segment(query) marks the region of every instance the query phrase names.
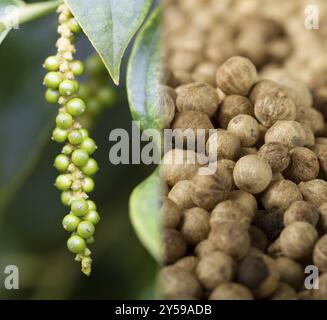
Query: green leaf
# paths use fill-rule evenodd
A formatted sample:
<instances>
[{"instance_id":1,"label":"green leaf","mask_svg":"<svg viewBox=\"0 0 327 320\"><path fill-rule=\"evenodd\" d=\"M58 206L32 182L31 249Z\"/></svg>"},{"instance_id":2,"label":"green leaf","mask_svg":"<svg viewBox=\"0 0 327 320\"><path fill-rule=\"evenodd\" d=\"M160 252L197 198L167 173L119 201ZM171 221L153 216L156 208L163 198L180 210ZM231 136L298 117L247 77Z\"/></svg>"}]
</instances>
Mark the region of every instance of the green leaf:
<instances>
[{"instance_id":1,"label":"green leaf","mask_svg":"<svg viewBox=\"0 0 327 320\"><path fill-rule=\"evenodd\" d=\"M121 62L125 51L132 38L135 34L143 22L151 6L153 0L85 0L81 2L80 0L65 0L77 20L93 45L103 60L115 84L119 84L120 70Z\"/></svg>"},{"instance_id":2,"label":"green leaf","mask_svg":"<svg viewBox=\"0 0 327 320\"><path fill-rule=\"evenodd\" d=\"M161 261L161 226L160 219L161 221L160 212L160 199L162 186L162 182L159 175L158 170L156 171L136 187L133 191L130 198L130 218L133 226L140 240L153 257L160 263Z\"/></svg>"},{"instance_id":3,"label":"green leaf","mask_svg":"<svg viewBox=\"0 0 327 320\"><path fill-rule=\"evenodd\" d=\"M20 25L28 21L36 19L53 11L54 11L63 0L56 0L52 1L27 4L23 1L19 0L0 0L0 44L1 44L12 28L16 28Z\"/></svg>"},{"instance_id":4,"label":"green leaf","mask_svg":"<svg viewBox=\"0 0 327 320\"><path fill-rule=\"evenodd\" d=\"M140 122L142 129L154 128L155 129L160 129L160 118L157 107L158 89L161 68L162 56L161 36L160 25L160 13L157 8L153 13L137 36L128 64L127 77L127 89L130 108L133 119Z\"/></svg>"}]
</instances>

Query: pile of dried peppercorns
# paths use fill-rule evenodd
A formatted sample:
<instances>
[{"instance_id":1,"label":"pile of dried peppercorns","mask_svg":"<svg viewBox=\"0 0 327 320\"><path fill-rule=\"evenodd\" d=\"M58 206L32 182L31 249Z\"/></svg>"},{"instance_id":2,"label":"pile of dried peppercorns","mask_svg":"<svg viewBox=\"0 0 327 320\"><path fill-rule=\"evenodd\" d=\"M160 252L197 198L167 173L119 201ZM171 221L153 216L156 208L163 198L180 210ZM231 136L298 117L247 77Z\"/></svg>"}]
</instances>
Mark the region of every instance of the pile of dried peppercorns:
<instances>
[{"instance_id":1,"label":"pile of dried peppercorns","mask_svg":"<svg viewBox=\"0 0 327 320\"><path fill-rule=\"evenodd\" d=\"M160 170L165 186L165 195L162 202L163 220L164 266L160 273L162 296L169 299L327 299L327 141L323 116L315 107L310 91L301 81L285 75L279 82L259 78L253 63L247 58L237 56L227 59L216 71L216 86L206 82L192 82L176 86L177 82L173 75L166 71L160 99L164 113L163 123L166 128L179 129L182 136L182 147L172 149L164 155ZM315 265L319 270L319 290L308 290L304 285L305 274L304 270L307 265ZM197 148L188 149L187 141L189 132L204 128L205 154L201 154ZM216 170L210 174L204 174L208 163L214 163ZM190 156L198 156L199 162L190 163L185 160Z\"/></svg>"}]
</instances>

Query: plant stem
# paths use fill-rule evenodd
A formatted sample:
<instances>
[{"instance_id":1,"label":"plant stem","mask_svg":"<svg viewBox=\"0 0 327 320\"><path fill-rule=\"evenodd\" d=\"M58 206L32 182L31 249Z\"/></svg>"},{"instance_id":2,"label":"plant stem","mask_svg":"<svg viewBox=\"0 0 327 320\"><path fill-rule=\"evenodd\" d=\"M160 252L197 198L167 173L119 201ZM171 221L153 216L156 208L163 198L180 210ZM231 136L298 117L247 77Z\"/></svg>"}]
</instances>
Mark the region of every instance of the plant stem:
<instances>
[{"instance_id":1,"label":"plant stem","mask_svg":"<svg viewBox=\"0 0 327 320\"><path fill-rule=\"evenodd\" d=\"M25 4L17 7L17 11L15 11L11 14L0 18L0 33L15 26L17 23L22 24L29 21L36 19L54 11L64 0L54 0L52 1L35 3L29 4Z\"/></svg>"}]
</instances>

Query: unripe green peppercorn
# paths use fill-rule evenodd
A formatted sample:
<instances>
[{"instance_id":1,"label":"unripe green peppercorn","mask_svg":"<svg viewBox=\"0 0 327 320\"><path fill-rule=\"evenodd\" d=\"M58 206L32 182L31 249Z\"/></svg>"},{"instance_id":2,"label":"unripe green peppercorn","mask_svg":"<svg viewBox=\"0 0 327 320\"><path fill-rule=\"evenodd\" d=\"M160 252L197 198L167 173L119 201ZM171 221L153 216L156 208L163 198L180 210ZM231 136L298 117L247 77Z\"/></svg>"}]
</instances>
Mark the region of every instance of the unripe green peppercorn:
<instances>
[{"instance_id":1,"label":"unripe green peppercorn","mask_svg":"<svg viewBox=\"0 0 327 320\"><path fill-rule=\"evenodd\" d=\"M88 207L88 203L84 200L74 200L71 204L71 210L72 214L73 214L79 217L87 214L89 209Z\"/></svg>"},{"instance_id":2,"label":"unripe green peppercorn","mask_svg":"<svg viewBox=\"0 0 327 320\"><path fill-rule=\"evenodd\" d=\"M69 191L63 191L61 194L61 202L66 206L70 206L70 204L72 201L73 197L71 192Z\"/></svg>"},{"instance_id":3,"label":"unripe green peppercorn","mask_svg":"<svg viewBox=\"0 0 327 320\"><path fill-rule=\"evenodd\" d=\"M86 239L91 237L94 233L95 229L94 225L91 222L87 221L84 221L80 222L77 228L77 233L82 237Z\"/></svg>"},{"instance_id":4,"label":"unripe green peppercorn","mask_svg":"<svg viewBox=\"0 0 327 320\"><path fill-rule=\"evenodd\" d=\"M79 144L83 141L83 137L80 131L81 130L72 130L68 135L68 140L71 144L75 145Z\"/></svg>"},{"instance_id":5,"label":"unripe green peppercorn","mask_svg":"<svg viewBox=\"0 0 327 320\"><path fill-rule=\"evenodd\" d=\"M97 208L95 202L91 200L87 200L88 208L89 206L89 211L96 210Z\"/></svg>"},{"instance_id":6,"label":"unripe green peppercorn","mask_svg":"<svg viewBox=\"0 0 327 320\"><path fill-rule=\"evenodd\" d=\"M91 99L88 99L88 113L93 116L95 116L99 115L102 109L97 99L93 98L89 98Z\"/></svg>"},{"instance_id":7,"label":"unripe green peppercorn","mask_svg":"<svg viewBox=\"0 0 327 320\"><path fill-rule=\"evenodd\" d=\"M50 56L45 60L44 65L44 67L49 71L58 71L60 66L60 62L57 56Z\"/></svg>"},{"instance_id":8,"label":"unripe green peppercorn","mask_svg":"<svg viewBox=\"0 0 327 320\"><path fill-rule=\"evenodd\" d=\"M95 211L96 209L97 208L93 209L90 208L89 211L90 209L89 213L85 216L85 220L89 221L94 225L95 225L100 221L100 217L97 211Z\"/></svg>"},{"instance_id":9,"label":"unripe green peppercorn","mask_svg":"<svg viewBox=\"0 0 327 320\"><path fill-rule=\"evenodd\" d=\"M88 72L91 76L96 77L100 75L105 73L105 68L103 63L100 57L96 54L95 54L91 56L86 60L86 68Z\"/></svg>"},{"instance_id":10,"label":"unripe green peppercorn","mask_svg":"<svg viewBox=\"0 0 327 320\"><path fill-rule=\"evenodd\" d=\"M55 159L54 164L55 168L59 171L66 171L68 167L70 162L69 161L68 157L66 155L60 154Z\"/></svg>"},{"instance_id":11,"label":"unripe green peppercorn","mask_svg":"<svg viewBox=\"0 0 327 320\"><path fill-rule=\"evenodd\" d=\"M79 81L75 80L72 80L75 86L76 93L78 93L80 88L80 84Z\"/></svg>"},{"instance_id":12,"label":"unripe green peppercorn","mask_svg":"<svg viewBox=\"0 0 327 320\"><path fill-rule=\"evenodd\" d=\"M76 60L77 61L73 61L70 65L70 67L72 71L75 76L79 76L83 74L84 72L84 65L82 61Z\"/></svg>"},{"instance_id":13,"label":"unripe green peppercorn","mask_svg":"<svg viewBox=\"0 0 327 320\"><path fill-rule=\"evenodd\" d=\"M70 237L67 242L67 246L69 250L70 251L76 254L81 253L85 250L86 246L85 240L79 236L78 235L74 235Z\"/></svg>"},{"instance_id":14,"label":"unripe green peppercorn","mask_svg":"<svg viewBox=\"0 0 327 320\"><path fill-rule=\"evenodd\" d=\"M61 174L63 175L60 175L56 178L55 185L58 189L62 191L66 191L69 190L72 184L71 178L70 176L66 174Z\"/></svg>"},{"instance_id":15,"label":"unripe green peppercorn","mask_svg":"<svg viewBox=\"0 0 327 320\"><path fill-rule=\"evenodd\" d=\"M85 111L86 107L85 102L82 100L78 98L74 98L69 101L66 103L67 111L73 116L79 116Z\"/></svg>"},{"instance_id":16,"label":"unripe green peppercorn","mask_svg":"<svg viewBox=\"0 0 327 320\"><path fill-rule=\"evenodd\" d=\"M86 239L86 243L89 244L95 243L94 242L95 240L93 236L91 237Z\"/></svg>"},{"instance_id":17,"label":"unripe green peppercorn","mask_svg":"<svg viewBox=\"0 0 327 320\"><path fill-rule=\"evenodd\" d=\"M82 167L82 172L85 174L90 176L95 174L98 170L98 165L96 161L94 159L90 158L85 166Z\"/></svg>"},{"instance_id":18,"label":"unripe green peppercorn","mask_svg":"<svg viewBox=\"0 0 327 320\"><path fill-rule=\"evenodd\" d=\"M81 144L80 148L84 150L90 155L94 153L96 149L97 148L95 143L93 139L89 138L85 138L81 143Z\"/></svg>"},{"instance_id":19,"label":"unripe green peppercorn","mask_svg":"<svg viewBox=\"0 0 327 320\"><path fill-rule=\"evenodd\" d=\"M100 89L97 96L98 96L98 103L102 106L106 107L107 106L113 105L116 99L116 96L114 91L112 87L107 86Z\"/></svg>"},{"instance_id":20,"label":"unripe green peppercorn","mask_svg":"<svg viewBox=\"0 0 327 320\"><path fill-rule=\"evenodd\" d=\"M71 115L69 113L63 112L61 112L57 115L56 120L56 125L61 129L67 129L71 127L73 123L73 119Z\"/></svg>"},{"instance_id":21,"label":"unripe green peppercorn","mask_svg":"<svg viewBox=\"0 0 327 320\"><path fill-rule=\"evenodd\" d=\"M71 145L67 145L63 147L62 152L62 153L66 155L70 155L73 151L73 149Z\"/></svg>"},{"instance_id":22,"label":"unripe green peppercorn","mask_svg":"<svg viewBox=\"0 0 327 320\"><path fill-rule=\"evenodd\" d=\"M84 192L89 193L93 191L95 186L93 179L88 177L85 177L82 184L82 188Z\"/></svg>"},{"instance_id":23,"label":"unripe green peppercorn","mask_svg":"<svg viewBox=\"0 0 327 320\"><path fill-rule=\"evenodd\" d=\"M75 18L71 18L68 22L68 25L70 29L73 33L77 33L81 32L81 30L80 26Z\"/></svg>"},{"instance_id":24,"label":"unripe green peppercorn","mask_svg":"<svg viewBox=\"0 0 327 320\"><path fill-rule=\"evenodd\" d=\"M63 219L63 220L62 224L64 229L70 232L71 232L75 231L80 222L80 219L76 216L72 214L67 214Z\"/></svg>"},{"instance_id":25,"label":"unripe green peppercorn","mask_svg":"<svg viewBox=\"0 0 327 320\"><path fill-rule=\"evenodd\" d=\"M58 101L60 96L58 91L53 89L48 88L45 93L45 99L48 103L52 104L56 104Z\"/></svg>"},{"instance_id":26,"label":"unripe green peppercorn","mask_svg":"<svg viewBox=\"0 0 327 320\"><path fill-rule=\"evenodd\" d=\"M86 151L81 149L76 149L72 154L72 161L75 165L79 167L83 167L87 164L89 160L89 156L87 152Z\"/></svg>"},{"instance_id":27,"label":"unripe green peppercorn","mask_svg":"<svg viewBox=\"0 0 327 320\"><path fill-rule=\"evenodd\" d=\"M62 96L67 97L72 95L76 93L78 90L75 82L71 80L66 79L62 81L59 86L59 91Z\"/></svg>"},{"instance_id":28,"label":"unripe green peppercorn","mask_svg":"<svg viewBox=\"0 0 327 320\"><path fill-rule=\"evenodd\" d=\"M63 75L59 72L51 72L47 73L44 79L44 83L47 88L55 89L59 89L58 88L63 79L62 76Z\"/></svg>"},{"instance_id":29,"label":"unripe green peppercorn","mask_svg":"<svg viewBox=\"0 0 327 320\"><path fill-rule=\"evenodd\" d=\"M63 130L59 128L55 128L52 134L52 139L57 142L60 143L62 143L66 141L68 134L66 130Z\"/></svg>"},{"instance_id":30,"label":"unripe green peppercorn","mask_svg":"<svg viewBox=\"0 0 327 320\"><path fill-rule=\"evenodd\" d=\"M83 128L81 129L80 130L80 131L84 139L88 137L89 137L89 133L87 129Z\"/></svg>"},{"instance_id":31,"label":"unripe green peppercorn","mask_svg":"<svg viewBox=\"0 0 327 320\"><path fill-rule=\"evenodd\" d=\"M91 89L89 85L83 84L81 84L80 87L78 94L80 98L85 100L88 99L91 93Z\"/></svg>"}]
</instances>

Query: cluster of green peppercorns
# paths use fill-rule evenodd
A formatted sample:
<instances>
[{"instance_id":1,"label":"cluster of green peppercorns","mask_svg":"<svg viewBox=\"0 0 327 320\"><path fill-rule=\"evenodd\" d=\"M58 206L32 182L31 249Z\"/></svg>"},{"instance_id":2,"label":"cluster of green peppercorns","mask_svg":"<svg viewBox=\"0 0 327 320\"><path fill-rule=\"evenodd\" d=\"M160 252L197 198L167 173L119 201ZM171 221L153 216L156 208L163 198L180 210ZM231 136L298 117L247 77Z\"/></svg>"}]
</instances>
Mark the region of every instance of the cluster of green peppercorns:
<instances>
[{"instance_id":1,"label":"cluster of green peppercorns","mask_svg":"<svg viewBox=\"0 0 327 320\"><path fill-rule=\"evenodd\" d=\"M86 275L90 274L92 260L90 256L91 252L86 246L94 241L93 235L95 230L95 226L100 220L95 203L89 199L88 193L93 192L94 184L92 177L98 170L98 164L91 156L97 148L94 140L89 137L89 132L79 123L79 117L86 111L86 102L78 96L79 82L74 79L84 73L84 64L80 61L74 60L73 56L75 52L74 39L76 33L80 32L80 26L66 6L62 5L58 7L59 21L58 32L60 36L56 45L58 49L56 56L51 56L46 59L44 65L48 72L44 79L44 84L47 88L45 95L47 102L60 105L59 112L56 118L56 127L52 134L52 139L59 143L65 143L61 153L55 158L54 165L61 174L56 178L55 185L62 192L61 200L64 205L70 207L70 213L63 218L63 228L72 233L67 242L68 249L76 255L76 260L82 262L82 270Z\"/></svg>"}]
</instances>

